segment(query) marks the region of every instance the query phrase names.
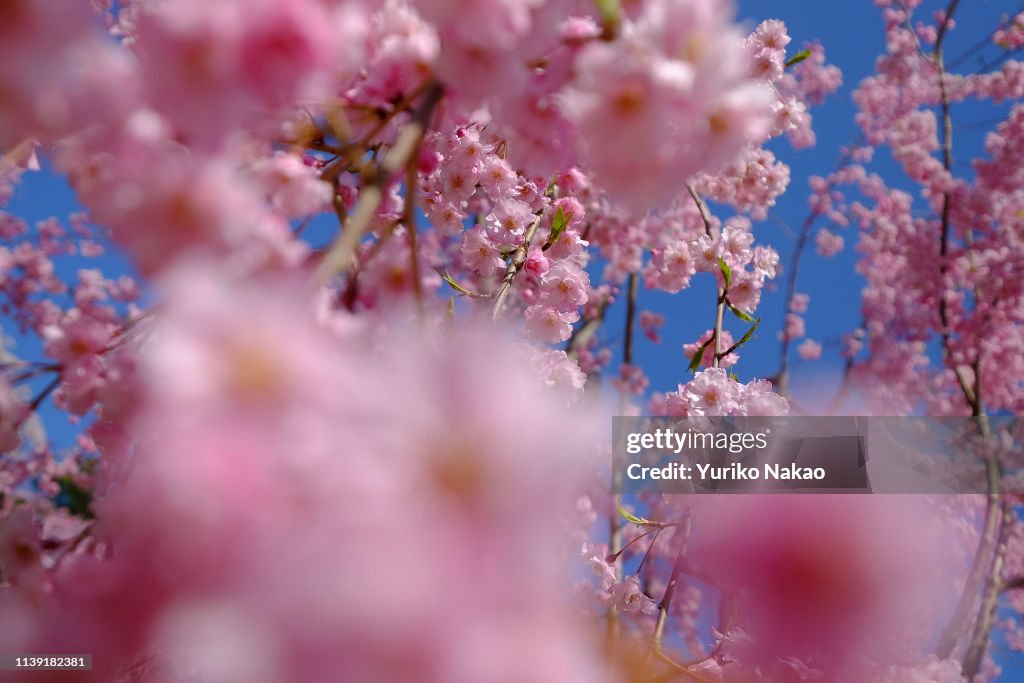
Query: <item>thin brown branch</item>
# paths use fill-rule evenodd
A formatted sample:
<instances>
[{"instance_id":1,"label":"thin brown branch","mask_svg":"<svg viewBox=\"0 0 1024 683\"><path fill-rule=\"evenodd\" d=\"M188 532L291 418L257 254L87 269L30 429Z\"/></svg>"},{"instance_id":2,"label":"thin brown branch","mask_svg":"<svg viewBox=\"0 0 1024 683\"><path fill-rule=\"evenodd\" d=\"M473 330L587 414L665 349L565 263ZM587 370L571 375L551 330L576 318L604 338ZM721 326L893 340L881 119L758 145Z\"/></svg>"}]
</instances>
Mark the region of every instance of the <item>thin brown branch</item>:
<instances>
[{"instance_id":1,"label":"thin brown branch","mask_svg":"<svg viewBox=\"0 0 1024 683\"><path fill-rule=\"evenodd\" d=\"M627 284L627 302L625 324L625 334L623 350L623 365L632 365L633 361L633 342L635 321L638 292L638 279L635 272L631 272L628 277Z\"/></svg>"},{"instance_id":2,"label":"thin brown branch","mask_svg":"<svg viewBox=\"0 0 1024 683\"><path fill-rule=\"evenodd\" d=\"M805 217L799 233L795 238L795 243L792 257L787 267L787 278L785 298L785 316L795 312L793 303L795 298L801 260L807 246L811 230L822 214L820 210L813 207ZM786 394L788 390L789 351L793 340L783 333L780 348L779 370L775 376L776 391L781 394ZM853 150L864 142L862 134L844 151L835 167L836 172L844 168L853 161ZM829 190L834 184L830 178L829 185Z\"/></svg>"},{"instance_id":3,"label":"thin brown branch","mask_svg":"<svg viewBox=\"0 0 1024 683\"><path fill-rule=\"evenodd\" d=\"M608 304L607 299L597 304L595 314L591 317L586 319L583 324L575 329L566 344L566 352L569 358L576 360L579 356L581 350L587 348L597 331L603 323Z\"/></svg>"},{"instance_id":4,"label":"thin brown branch","mask_svg":"<svg viewBox=\"0 0 1024 683\"><path fill-rule=\"evenodd\" d=\"M988 647L991 630L994 624L999 595L1003 589L1001 577L1009 542L1009 531L1012 527L1016 516L1012 505L1007 499L1002 499L999 506L1001 510L998 538L981 604L973 633L963 660L962 672L966 680L973 681L980 670L985 653Z\"/></svg>"},{"instance_id":5,"label":"thin brown branch","mask_svg":"<svg viewBox=\"0 0 1024 683\"><path fill-rule=\"evenodd\" d=\"M413 292L418 312L422 315L424 310L424 298L422 286L418 249L418 232L415 217L415 199L418 181L418 161L423 138L421 134L415 150L406 164L405 195L405 200L403 208L403 222L408 233L408 240L410 252L410 266Z\"/></svg>"},{"instance_id":6,"label":"thin brown branch","mask_svg":"<svg viewBox=\"0 0 1024 683\"><path fill-rule=\"evenodd\" d=\"M513 253L507 266L502 280L495 293L495 300L492 311L492 318L496 320L501 316L511 289L512 284L525 262L530 245L537 231L543 216L543 212L537 214L534 220L527 229L522 242Z\"/></svg>"},{"instance_id":7,"label":"thin brown branch","mask_svg":"<svg viewBox=\"0 0 1024 683\"><path fill-rule=\"evenodd\" d=\"M670 575L662 598L658 606L658 615L653 634L648 656L650 658L660 651L669 612L678 584L679 577L683 572L686 565L685 555L690 531L690 520L687 516L686 523L675 531L679 536L675 539L677 547Z\"/></svg>"},{"instance_id":8,"label":"thin brown branch","mask_svg":"<svg viewBox=\"0 0 1024 683\"><path fill-rule=\"evenodd\" d=\"M350 269L355 251L370 226L383 197L383 191L394 175L411 162L427 130L431 114L443 96L443 88L435 84L428 92L423 102L417 110L412 121L403 128L393 146L388 150L380 164L370 172L353 212L348 218L342 231L322 260L315 273L315 281L322 283L337 275L343 275ZM326 168L323 177L329 178Z\"/></svg>"},{"instance_id":9,"label":"thin brown branch","mask_svg":"<svg viewBox=\"0 0 1024 683\"><path fill-rule=\"evenodd\" d=\"M812 210L805 218L798 235L788 270L785 299L786 305L786 316L792 315L801 258L806 248L810 232L820 213ZM779 371L776 376L776 391L780 394L786 394L788 390L788 369L789 351L792 340L788 334L783 333L781 342Z\"/></svg>"},{"instance_id":10,"label":"thin brown branch","mask_svg":"<svg viewBox=\"0 0 1024 683\"><path fill-rule=\"evenodd\" d=\"M1001 591L1005 591L1016 590L1024 588L1024 576L1016 576L1003 582Z\"/></svg>"},{"instance_id":11,"label":"thin brown branch","mask_svg":"<svg viewBox=\"0 0 1024 683\"><path fill-rule=\"evenodd\" d=\"M719 285L717 292L716 313L712 347L713 351L712 367L719 368L722 357L722 340L725 308L727 304L727 290ZM710 212L704 200L691 185L687 184L687 189L697 207L705 227L705 231L709 238L715 239L714 231Z\"/></svg>"},{"instance_id":12,"label":"thin brown branch","mask_svg":"<svg viewBox=\"0 0 1024 683\"><path fill-rule=\"evenodd\" d=\"M62 379L62 375L59 374L49 382L33 399L28 406L29 410L27 412L30 414L36 411L47 397L61 384Z\"/></svg>"},{"instance_id":13,"label":"thin brown branch","mask_svg":"<svg viewBox=\"0 0 1024 683\"><path fill-rule=\"evenodd\" d=\"M977 549L953 618L941 636L936 654L941 657L949 657L966 628L971 610L980 591L981 605L973 633L963 660L962 672L967 680L972 680L979 670L989 639L999 592L1002 588L1001 575L1007 544L1005 539L1009 525L1013 523L1012 507L999 496L1002 468L995 454L990 452L986 459L988 490L985 518ZM933 58L938 74L942 123L942 156L944 169L950 173L953 166L953 129L943 52L944 41L960 0L951 0L937 34ZM965 368L958 365L952 368L966 402L975 418L980 437L986 441L990 435L980 389L980 358L975 358L975 385L971 385ZM951 235L952 192L945 192L943 197L940 221L940 275L944 283L947 275ZM944 295L939 300L942 350L948 364L955 363L951 342L950 320L947 301Z\"/></svg>"},{"instance_id":14,"label":"thin brown branch","mask_svg":"<svg viewBox=\"0 0 1024 683\"><path fill-rule=\"evenodd\" d=\"M371 246L363 257L357 260L348 279L345 287L338 299L350 312L354 312L355 303L358 294L359 276L366 266L378 253L392 236L399 223L391 220L380 235L378 241Z\"/></svg>"},{"instance_id":15,"label":"thin brown branch","mask_svg":"<svg viewBox=\"0 0 1024 683\"><path fill-rule=\"evenodd\" d=\"M361 158L370 144L397 116L410 110L414 102L427 92L428 103L433 97L435 93L439 99L443 89L436 81L428 80L420 85L410 93L390 111L385 114L361 139L330 150L338 155L338 158L326 166L323 170L321 176L325 181L332 182ZM414 119L419 120L425 128L427 126L421 111L414 113ZM427 114L428 116L437 102L433 102Z\"/></svg>"}]
</instances>

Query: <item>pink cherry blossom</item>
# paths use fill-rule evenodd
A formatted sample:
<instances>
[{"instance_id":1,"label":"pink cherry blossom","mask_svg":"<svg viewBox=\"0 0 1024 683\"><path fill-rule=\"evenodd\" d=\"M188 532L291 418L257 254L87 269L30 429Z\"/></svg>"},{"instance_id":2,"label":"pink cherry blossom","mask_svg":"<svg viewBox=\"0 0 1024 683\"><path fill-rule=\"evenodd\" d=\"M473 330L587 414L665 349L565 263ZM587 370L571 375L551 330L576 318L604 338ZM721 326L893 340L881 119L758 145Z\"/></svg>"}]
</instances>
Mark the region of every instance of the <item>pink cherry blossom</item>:
<instances>
[{"instance_id":1,"label":"pink cherry blossom","mask_svg":"<svg viewBox=\"0 0 1024 683\"><path fill-rule=\"evenodd\" d=\"M533 213L529 205L516 199L502 199L497 202L493 211L487 218L490 237L501 244L518 245L527 228L534 219Z\"/></svg>"},{"instance_id":2,"label":"pink cherry blossom","mask_svg":"<svg viewBox=\"0 0 1024 683\"><path fill-rule=\"evenodd\" d=\"M633 613L654 614L657 610L656 602L642 592L638 578L633 574L623 581L611 586L610 591L612 603L625 613Z\"/></svg>"},{"instance_id":3,"label":"pink cherry blossom","mask_svg":"<svg viewBox=\"0 0 1024 683\"><path fill-rule=\"evenodd\" d=\"M570 337L572 326L580 317L575 311L566 312L544 305L539 304L528 307L525 313L526 328L531 337L539 341L547 343L556 343L564 341Z\"/></svg>"},{"instance_id":4,"label":"pink cherry blossom","mask_svg":"<svg viewBox=\"0 0 1024 683\"><path fill-rule=\"evenodd\" d=\"M684 396L689 400L689 413L695 415L727 415L738 406L738 392L724 369L713 367L700 372L692 381L688 383L683 391Z\"/></svg>"},{"instance_id":5,"label":"pink cherry blossom","mask_svg":"<svg viewBox=\"0 0 1024 683\"><path fill-rule=\"evenodd\" d=\"M815 238L815 242L818 254L825 258L830 258L841 252L844 246L844 241L843 237L835 234L823 228L817 234Z\"/></svg>"},{"instance_id":6,"label":"pink cherry blossom","mask_svg":"<svg viewBox=\"0 0 1024 683\"><path fill-rule=\"evenodd\" d=\"M582 49L576 60L576 77L561 104L568 118L579 127L583 141L583 156L604 187L631 208L640 210L653 205L664 205L679 194L679 183L700 171L713 171L736 155L747 141L759 141L767 132L771 101L768 90L746 79L744 57L736 48L742 39L730 26L725 3L666 0L651 3L635 22L624 25L621 36L612 43L593 43ZM712 82L717 96L708 97Z\"/></svg>"},{"instance_id":7,"label":"pink cherry blossom","mask_svg":"<svg viewBox=\"0 0 1024 683\"><path fill-rule=\"evenodd\" d=\"M4 379L0 378L0 451L5 453L15 450L19 444L21 439L18 431L22 418L27 412L23 403Z\"/></svg>"},{"instance_id":8,"label":"pink cherry blossom","mask_svg":"<svg viewBox=\"0 0 1024 683\"><path fill-rule=\"evenodd\" d=\"M808 361L812 361L820 359L822 354L822 346L817 342L811 339L805 339L798 347L798 353L801 358Z\"/></svg>"}]
</instances>

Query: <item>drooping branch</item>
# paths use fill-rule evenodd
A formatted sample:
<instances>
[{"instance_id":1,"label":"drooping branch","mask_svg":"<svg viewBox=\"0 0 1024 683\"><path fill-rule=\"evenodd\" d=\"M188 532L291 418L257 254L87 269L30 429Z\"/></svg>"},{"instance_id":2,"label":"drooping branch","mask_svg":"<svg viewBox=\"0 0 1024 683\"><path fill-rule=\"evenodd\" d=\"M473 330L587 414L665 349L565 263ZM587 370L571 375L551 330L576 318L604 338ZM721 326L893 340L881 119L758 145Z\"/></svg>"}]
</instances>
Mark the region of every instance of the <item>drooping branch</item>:
<instances>
[{"instance_id":1,"label":"drooping branch","mask_svg":"<svg viewBox=\"0 0 1024 683\"><path fill-rule=\"evenodd\" d=\"M676 529L676 551L673 564L663 596L658 606L658 614L648 654L649 658L661 651L661 645L670 609L677 587L679 578L686 566L686 551L691 527L688 515L684 524Z\"/></svg>"},{"instance_id":2,"label":"drooping branch","mask_svg":"<svg viewBox=\"0 0 1024 683\"><path fill-rule=\"evenodd\" d=\"M1016 514L1011 503L1006 499L1001 499L998 506L1001 513L997 542L990 567L975 627L963 660L962 673L967 681L972 681L981 669L982 661L988 646L991 630L994 624L999 595L1005 589L1001 578L1009 541L1009 531L1015 522Z\"/></svg>"},{"instance_id":3,"label":"drooping branch","mask_svg":"<svg viewBox=\"0 0 1024 683\"><path fill-rule=\"evenodd\" d=\"M722 356L722 339L725 309L727 304L727 292L724 286L719 286L717 290L715 325L713 332L711 347L713 352L712 367L719 367ZM715 237L711 215L707 206L703 199L689 183L687 189L697 207L705 227L705 231L709 238L715 239Z\"/></svg>"},{"instance_id":4,"label":"drooping branch","mask_svg":"<svg viewBox=\"0 0 1024 683\"><path fill-rule=\"evenodd\" d=\"M812 211L806 217L796 238L796 242L788 271L785 297L786 317L793 313L793 304L796 294L797 281L801 258L805 250L811 229L820 213ZM788 389L788 367L789 351L792 340L790 335L783 333L781 341L779 370L776 376L776 389L781 394L785 394Z\"/></svg>"},{"instance_id":5,"label":"drooping branch","mask_svg":"<svg viewBox=\"0 0 1024 683\"><path fill-rule=\"evenodd\" d=\"M422 316L424 309L424 299L421 278L421 270L419 260L418 230L415 215L417 183L419 174L418 163L423 136L421 134L416 150L406 163L405 195L402 220L408 234L408 244L410 252L410 274L415 301L418 311Z\"/></svg>"},{"instance_id":6,"label":"drooping branch","mask_svg":"<svg viewBox=\"0 0 1024 683\"><path fill-rule=\"evenodd\" d=\"M638 292L638 279L635 272L631 272L628 277L627 284L627 302L625 324L625 333L623 351L623 365L632 365L633 361L633 343L636 308Z\"/></svg>"},{"instance_id":7,"label":"drooping branch","mask_svg":"<svg viewBox=\"0 0 1024 683\"><path fill-rule=\"evenodd\" d=\"M444 94L443 88L438 83L427 89L424 100L415 113L412 121L403 128L397 140L385 155L381 163L365 174L366 183L360 192L359 198L353 211L348 217L343 229L320 263L314 275L315 282L324 283L332 277L345 274L351 267L354 254L359 244L367 232L383 198L383 191L394 176L412 161L428 128L431 115ZM329 178L330 174L326 168L322 176Z\"/></svg>"},{"instance_id":8,"label":"drooping branch","mask_svg":"<svg viewBox=\"0 0 1024 683\"><path fill-rule=\"evenodd\" d=\"M972 607L980 591L982 595L980 611L975 621L975 628L963 659L962 672L969 681L978 673L988 642L998 595L1001 590L1001 573L1006 551L1005 537L1008 524L1012 524L1012 506L1001 500L1000 489L1002 467L994 453L986 452L988 489L985 517L979 541L965 585L952 620L942 634L935 653L941 658L949 657L966 628ZM938 30L932 60L938 72L942 124L941 145L944 171L951 174L953 163L953 127L943 48L959 0L952 0L946 10L943 21ZM980 356L975 362L973 386L963 366L957 365L952 368L965 400L975 418L979 436L987 441L990 435L980 389ZM953 194L948 190L943 194L940 218L940 277L944 283L947 277L952 228L951 219ZM940 338L943 355L948 364L954 363L947 296L939 297Z\"/></svg>"},{"instance_id":9,"label":"drooping branch","mask_svg":"<svg viewBox=\"0 0 1024 683\"><path fill-rule=\"evenodd\" d=\"M787 268L787 278L785 294L785 316L794 313L794 302L802 257L806 250L811 230L823 213L820 208L814 207L805 217L798 234L794 236L795 242L793 253ZM788 390L789 351L793 340L786 334L782 334L780 348L779 369L775 377L776 391L781 394L786 394ZM835 168L835 173L846 167L854 160L853 150L863 144L864 138L861 134L842 154ZM835 186L831 177L828 181L828 190ZM848 369L843 380L850 374Z\"/></svg>"}]
</instances>

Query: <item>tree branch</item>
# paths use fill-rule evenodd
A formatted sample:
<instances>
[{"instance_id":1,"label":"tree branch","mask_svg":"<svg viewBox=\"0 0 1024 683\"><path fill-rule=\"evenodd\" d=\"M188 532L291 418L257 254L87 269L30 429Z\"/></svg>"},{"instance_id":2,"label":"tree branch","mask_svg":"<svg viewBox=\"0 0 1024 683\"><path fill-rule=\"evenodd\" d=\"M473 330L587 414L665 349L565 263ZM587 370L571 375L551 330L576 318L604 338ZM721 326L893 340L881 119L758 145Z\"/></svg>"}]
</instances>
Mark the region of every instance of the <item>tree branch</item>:
<instances>
[{"instance_id":1,"label":"tree branch","mask_svg":"<svg viewBox=\"0 0 1024 683\"><path fill-rule=\"evenodd\" d=\"M994 453L988 451L986 459L988 490L985 518L976 553L953 618L941 636L936 652L940 658L949 658L966 627L970 611L980 590L982 594L981 608L963 661L962 672L969 681L977 674L987 647L998 595L1002 588L1000 578L1006 551L1006 534L1008 525L1013 523L1012 506L1001 500L1000 491L1002 467ZM942 150L943 166L948 174L953 165L953 130L943 51L944 41L960 0L951 0L938 31L932 59L938 71L942 125ZM952 368L964 398L977 422L978 435L985 441L991 436L980 390L980 355L975 361L975 385L971 386L964 367L958 365ZM944 283L948 272L951 225L952 191L943 194L940 222L940 275ZM955 363L952 347L948 304L943 292L939 301L939 313L943 354L948 364Z\"/></svg>"},{"instance_id":2,"label":"tree branch","mask_svg":"<svg viewBox=\"0 0 1024 683\"><path fill-rule=\"evenodd\" d=\"M685 524L675 531L680 537L676 540L677 549L671 572L661 601L658 606L658 615L648 655L648 659L661 650L661 644L669 612L678 583L679 577L683 572L686 565L685 555L690 529L690 520L688 515Z\"/></svg>"},{"instance_id":3,"label":"tree branch","mask_svg":"<svg viewBox=\"0 0 1024 683\"><path fill-rule=\"evenodd\" d=\"M374 216L383 198L383 191L394 175L406 166L414 156L428 127L430 116L444 94L443 88L435 83L428 91L424 101L414 115L414 120L404 127L395 143L388 151L381 163L370 173L366 184L361 191L356 205L341 233L329 249L315 272L314 279L319 283L325 283L333 276L345 274L351 268L353 255L360 242L367 232ZM330 175L326 168L322 176L329 179Z\"/></svg>"},{"instance_id":4,"label":"tree branch","mask_svg":"<svg viewBox=\"0 0 1024 683\"><path fill-rule=\"evenodd\" d=\"M627 286L627 303L625 325L625 335L623 353L623 365L632 365L633 359L633 343L635 316L636 307L638 292L638 279L635 272L631 272L628 277Z\"/></svg>"},{"instance_id":5,"label":"tree branch","mask_svg":"<svg viewBox=\"0 0 1024 683\"><path fill-rule=\"evenodd\" d=\"M1009 532L1015 520L1015 513L1009 501L1004 499L1000 501L999 507L1001 511L998 538L981 604L973 633L964 657L962 672L966 680L973 681L981 668L982 660L987 649L991 632L994 622L999 595L1004 590L1001 577L1009 540Z\"/></svg>"},{"instance_id":6,"label":"tree branch","mask_svg":"<svg viewBox=\"0 0 1024 683\"><path fill-rule=\"evenodd\" d=\"M537 231L543 216L543 211L536 215L535 219L528 228L524 236L522 244L515 250L506 268L504 276L495 293L495 300L492 311L492 318L496 320L501 316L513 282L525 262L530 245Z\"/></svg>"},{"instance_id":7,"label":"tree branch","mask_svg":"<svg viewBox=\"0 0 1024 683\"><path fill-rule=\"evenodd\" d=\"M716 315L712 346L713 350L712 367L719 367L722 356L722 334L727 296L727 291L720 285L717 290ZM687 184L687 189L697 207L705 227L706 234L711 238L715 238L710 212L705 202L692 186Z\"/></svg>"}]
</instances>

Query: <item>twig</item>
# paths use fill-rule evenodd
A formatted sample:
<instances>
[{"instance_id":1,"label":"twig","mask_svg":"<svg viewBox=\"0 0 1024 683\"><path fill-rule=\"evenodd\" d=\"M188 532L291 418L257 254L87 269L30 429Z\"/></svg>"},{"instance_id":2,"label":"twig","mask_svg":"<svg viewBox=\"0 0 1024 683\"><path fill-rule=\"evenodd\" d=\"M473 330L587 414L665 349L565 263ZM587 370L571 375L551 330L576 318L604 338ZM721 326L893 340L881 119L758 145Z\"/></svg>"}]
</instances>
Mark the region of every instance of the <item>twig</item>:
<instances>
[{"instance_id":1,"label":"twig","mask_svg":"<svg viewBox=\"0 0 1024 683\"><path fill-rule=\"evenodd\" d=\"M574 329L572 334L566 344L566 352L569 358L577 360L581 349L585 349L593 338L603 322L609 301L605 300L597 304L597 308L595 315L585 320L584 324Z\"/></svg>"},{"instance_id":2,"label":"twig","mask_svg":"<svg viewBox=\"0 0 1024 683\"><path fill-rule=\"evenodd\" d=\"M633 361L633 343L635 316L638 293L638 279L635 272L631 272L628 277L627 286L627 301L625 325L625 334L623 350L623 365L631 365Z\"/></svg>"},{"instance_id":3,"label":"twig","mask_svg":"<svg viewBox=\"0 0 1024 683\"><path fill-rule=\"evenodd\" d=\"M492 311L492 318L496 320L501 316L513 282L525 262L530 245L537 231L543 216L543 211L536 215L534 220L527 229L522 242L513 253L495 295L495 300Z\"/></svg>"},{"instance_id":4,"label":"twig","mask_svg":"<svg viewBox=\"0 0 1024 683\"><path fill-rule=\"evenodd\" d=\"M799 234L795 238L795 243L792 257L787 268L787 279L785 299L785 313L787 317L792 314L801 259L805 251L811 230L822 213L819 208L812 208L805 218L801 226ZM787 334L783 334L780 347L779 371L775 375L776 391L780 394L786 394L788 390L789 351L792 341ZM853 150L862 143L863 136L858 136L841 156L835 167L835 173L849 164L853 158ZM827 189L831 190L835 183L829 180Z\"/></svg>"},{"instance_id":5,"label":"twig","mask_svg":"<svg viewBox=\"0 0 1024 683\"><path fill-rule=\"evenodd\" d=\"M1002 586L1002 591L1006 591L1015 590L1019 589L1024 588L1024 576L1017 576L1013 578L1005 581Z\"/></svg>"},{"instance_id":6,"label":"twig","mask_svg":"<svg viewBox=\"0 0 1024 683\"><path fill-rule=\"evenodd\" d=\"M648 654L648 661L657 652L661 650L661 644L669 612L678 583L679 577L686 565L685 554L690 531L690 519L687 515L685 525L677 530L679 536L676 540L677 549L671 572L661 601L658 606L658 615Z\"/></svg>"},{"instance_id":7,"label":"twig","mask_svg":"<svg viewBox=\"0 0 1024 683\"><path fill-rule=\"evenodd\" d=\"M359 274L377 254L391 237L398 225L398 221L391 221L385 228L378 241L371 246L365 256L356 263L339 300L349 312L354 312L355 303L358 292Z\"/></svg>"},{"instance_id":8,"label":"twig","mask_svg":"<svg viewBox=\"0 0 1024 683\"><path fill-rule=\"evenodd\" d=\"M55 378L48 383L40 393L36 395L29 405L28 415L35 412L46 398L60 385L62 379L62 375L58 374Z\"/></svg>"},{"instance_id":9,"label":"twig","mask_svg":"<svg viewBox=\"0 0 1024 683\"><path fill-rule=\"evenodd\" d=\"M422 134L414 152L406 164L406 194L403 209L403 221L407 230L410 253L410 264L413 292L418 312L422 316L424 309L424 302L418 254L418 233L415 218L415 196L418 177L418 161L422 140Z\"/></svg>"},{"instance_id":10,"label":"twig","mask_svg":"<svg viewBox=\"0 0 1024 683\"><path fill-rule=\"evenodd\" d=\"M417 111L412 122L404 127L395 143L388 151L381 163L370 174L367 185L361 190L358 201L344 228L319 265L314 275L315 282L324 284L332 277L345 274L351 267L353 254L366 233L383 198L383 191L393 175L410 163L427 129L431 114L443 95L441 86L435 84L428 92L424 101Z\"/></svg>"},{"instance_id":11,"label":"twig","mask_svg":"<svg viewBox=\"0 0 1024 683\"><path fill-rule=\"evenodd\" d=\"M400 114L406 111L411 107L413 102L426 92L435 93L440 96L442 89L440 85L433 81L426 81L415 89L389 112L381 118L379 122L359 140L331 150L340 157L324 168L320 176L326 181L332 182L360 158L373 139L378 135ZM418 111L414 118L421 119ZM428 93L428 101L433 98ZM437 103L433 102L431 109ZM427 121L423 121L424 127Z\"/></svg>"},{"instance_id":12,"label":"twig","mask_svg":"<svg viewBox=\"0 0 1024 683\"><path fill-rule=\"evenodd\" d=\"M793 313L793 303L795 296L800 263L803 254L809 237L810 231L820 214L817 210L812 210L805 218L798 235L788 270L785 300L786 304L786 318ZM779 370L776 376L777 383L776 390L779 394L786 394L788 390L788 367L789 351L792 340L789 335L784 332L782 336L780 354L780 363Z\"/></svg>"},{"instance_id":13,"label":"twig","mask_svg":"<svg viewBox=\"0 0 1024 683\"><path fill-rule=\"evenodd\" d=\"M727 291L723 286L719 286L717 290L716 319L713 334L713 350L712 367L718 368L723 355L721 346L722 342L724 315L727 299ZM715 238L710 212L705 202L692 186L687 184L687 189L697 207L705 227L706 234L711 238Z\"/></svg>"}]
</instances>

